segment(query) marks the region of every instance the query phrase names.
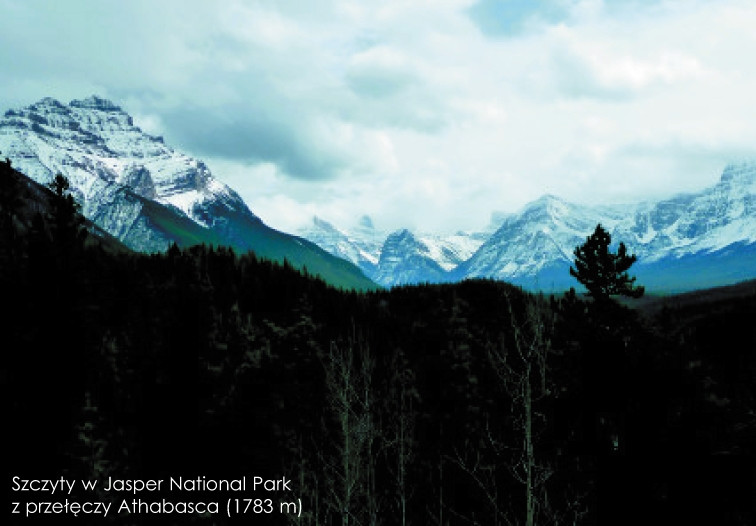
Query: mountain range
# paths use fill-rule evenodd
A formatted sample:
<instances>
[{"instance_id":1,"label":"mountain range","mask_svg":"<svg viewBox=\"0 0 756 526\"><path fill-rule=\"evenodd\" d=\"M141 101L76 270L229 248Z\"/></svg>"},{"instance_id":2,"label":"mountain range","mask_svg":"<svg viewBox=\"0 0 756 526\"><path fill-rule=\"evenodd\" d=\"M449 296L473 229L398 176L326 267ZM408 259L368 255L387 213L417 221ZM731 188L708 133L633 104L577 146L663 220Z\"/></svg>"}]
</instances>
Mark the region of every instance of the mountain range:
<instances>
[{"instance_id":1,"label":"mountain range","mask_svg":"<svg viewBox=\"0 0 756 526\"><path fill-rule=\"evenodd\" d=\"M148 252L163 251L173 243L184 246L202 243L229 246L241 252L252 250L261 257L281 262L285 260L294 266L320 276L332 284L346 288L371 289L376 287L356 266L327 252L308 240L272 229L251 211L236 192L213 177L207 165L167 146L162 138L145 133L134 124L132 117L111 101L94 96L66 104L48 97L25 108L7 111L0 120L0 151L13 162L13 167L43 185L59 172L69 179L73 195L82 206L82 211L87 218L134 250Z\"/></svg>"},{"instance_id":2,"label":"mountain range","mask_svg":"<svg viewBox=\"0 0 756 526\"><path fill-rule=\"evenodd\" d=\"M386 286L425 282L451 282L474 278L488 278L505 280L532 290L562 290L578 284L569 274L574 249L586 239L600 222L610 233L615 242L623 241L639 259L632 271L648 289L663 292L676 292L727 284L756 277L756 161L727 165L717 184L697 193L683 194L657 201L615 206L590 206L571 203L552 195L546 195L528 204L516 213L498 215L493 218L494 224L482 232L431 236L413 233L403 229L380 236L373 230L366 236L364 227L347 232L317 218L299 233L328 250L357 264L375 281Z\"/></svg>"},{"instance_id":3,"label":"mountain range","mask_svg":"<svg viewBox=\"0 0 756 526\"><path fill-rule=\"evenodd\" d=\"M587 206L546 195L511 214L494 213L491 224L477 232L456 232L446 235L401 229L391 232L377 229L370 218L364 215L353 229L342 229L317 216L310 225L291 235L268 227L231 188L215 178L206 164L166 145L162 138L143 132L122 108L103 98L95 96L63 104L50 97L24 108L8 110L0 120L0 151L12 160L14 168L45 185L57 172L66 175L86 217L132 249L147 252L166 250L173 242L183 247L199 243L230 246L239 251L253 250L260 257L291 263L340 287L362 289L429 282L452 282L472 278L502 279L533 290L563 290L577 284L568 272L574 249L601 223L617 242L622 240L639 259L632 271L649 290L682 291L727 284L756 277L756 161L728 165L715 185L702 191L651 202L611 206Z\"/></svg>"},{"instance_id":4,"label":"mountain range","mask_svg":"<svg viewBox=\"0 0 756 526\"><path fill-rule=\"evenodd\" d=\"M298 234L316 243L333 254L346 259L358 265L368 277L385 286L447 281L450 272L472 256L493 231L475 233L461 232L449 235L441 235L430 233L414 233L405 228L392 232L376 229L369 216L362 216L356 227L350 230L341 229L318 217L314 217L311 224L298 230Z\"/></svg>"}]
</instances>

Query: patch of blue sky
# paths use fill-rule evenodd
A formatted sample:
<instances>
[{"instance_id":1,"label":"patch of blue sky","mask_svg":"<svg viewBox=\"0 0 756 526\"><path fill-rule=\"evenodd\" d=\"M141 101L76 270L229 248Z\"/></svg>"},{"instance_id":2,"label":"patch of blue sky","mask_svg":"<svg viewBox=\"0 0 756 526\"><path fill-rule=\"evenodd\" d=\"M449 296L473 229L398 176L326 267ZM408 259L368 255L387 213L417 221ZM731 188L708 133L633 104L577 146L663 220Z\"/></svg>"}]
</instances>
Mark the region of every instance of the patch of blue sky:
<instances>
[{"instance_id":1,"label":"patch of blue sky","mask_svg":"<svg viewBox=\"0 0 756 526\"><path fill-rule=\"evenodd\" d=\"M632 16L658 6L674 2L676 0L623 0L619 1L597 0L593 1L587 0L479 0L466 12L470 18L485 35L492 37L516 36L542 24L550 25L569 21L574 12L589 3L593 9L613 17Z\"/></svg>"},{"instance_id":2,"label":"patch of blue sky","mask_svg":"<svg viewBox=\"0 0 756 526\"><path fill-rule=\"evenodd\" d=\"M508 36L520 34L532 22L557 23L567 17L569 3L562 0L480 0L469 9L467 14L486 36Z\"/></svg>"}]
</instances>

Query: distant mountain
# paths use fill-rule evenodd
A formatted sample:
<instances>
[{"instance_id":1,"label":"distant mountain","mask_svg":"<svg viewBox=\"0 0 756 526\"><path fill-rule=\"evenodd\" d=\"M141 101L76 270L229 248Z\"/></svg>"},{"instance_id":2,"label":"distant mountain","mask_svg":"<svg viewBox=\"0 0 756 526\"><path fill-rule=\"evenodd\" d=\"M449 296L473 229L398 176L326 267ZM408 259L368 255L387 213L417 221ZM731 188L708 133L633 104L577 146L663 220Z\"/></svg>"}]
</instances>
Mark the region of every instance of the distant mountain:
<instances>
[{"instance_id":1,"label":"distant mountain","mask_svg":"<svg viewBox=\"0 0 756 526\"><path fill-rule=\"evenodd\" d=\"M373 280L386 285L400 285L424 282L431 282L436 283L446 281L446 272L432 256L428 246L418 239L408 230L404 229L390 234L382 247L379 263Z\"/></svg>"},{"instance_id":2,"label":"distant mountain","mask_svg":"<svg viewBox=\"0 0 756 526\"><path fill-rule=\"evenodd\" d=\"M313 217L312 223L306 227L299 230L298 234L337 256L355 264L370 278L374 275L379 261L382 244L386 234L375 229L369 216L363 216L358 225L351 233L336 227L330 223L318 217Z\"/></svg>"},{"instance_id":3,"label":"distant mountain","mask_svg":"<svg viewBox=\"0 0 756 526\"><path fill-rule=\"evenodd\" d=\"M552 195L546 195L511 214L496 213L493 217L499 225L484 233L453 236L422 236L406 231L399 231L387 236L379 254L379 262L369 275L376 281L387 286L410 283L459 281L470 278L491 278L503 280L534 290L562 290L578 284L569 274L574 248L585 241L599 222L610 231L615 242L623 241L639 258L632 270L639 282L656 291L683 291L728 284L756 277L756 162L727 165L717 185L702 191L653 202L612 206L588 206L571 203ZM351 233L351 243L360 243L360 237Z\"/></svg>"},{"instance_id":4,"label":"distant mountain","mask_svg":"<svg viewBox=\"0 0 756 526\"><path fill-rule=\"evenodd\" d=\"M449 272L471 256L489 234L460 232L448 235L441 235L425 233L415 233L405 229L389 232L376 229L368 216L363 216L356 227L350 230L341 229L315 216L312 223L297 232L302 236L312 241L333 254L348 260L359 266L373 281L385 286L391 286L429 282L433 283L451 281Z\"/></svg>"},{"instance_id":5,"label":"distant mountain","mask_svg":"<svg viewBox=\"0 0 756 526\"><path fill-rule=\"evenodd\" d=\"M617 226L615 234L619 239L627 239L630 245L634 246L639 258L637 273L639 281L643 279L653 288L680 291L724 285L756 277L756 161L726 166L718 184L699 193L682 195L640 208L635 215Z\"/></svg>"},{"instance_id":6,"label":"distant mountain","mask_svg":"<svg viewBox=\"0 0 756 526\"><path fill-rule=\"evenodd\" d=\"M638 253L648 262L670 257L679 258L702 253L712 253L736 244L751 244L756 242L756 162L729 165L725 168L718 184L699 193L682 195L639 207L634 216L618 225L616 233L636 245Z\"/></svg>"},{"instance_id":7,"label":"distant mountain","mask_svg":"<svg viewBox=\"0 0 756 526\"><path fill-rule=\"evenodd\" d=\"M599 222L610 229L634 210L622 207L589 207L572 204L551 195L546 195L524 207L519 213L507 216L496 231L481 246L472 257L457 267L452 274L457 279L480 277L499 279L527 285L533 288L550 288L553 283L542 279L553 280L552 274L564 273L569 278L566 269L572 261L573 248L583 242Z\"/></svg>"},{"instance_id":8,"label":"distant mountain","mask_svg":"<svg viewBox=\"0 0 756 526\"><path fill-rule=\"evenodd\" d=\"M278 261L286 259L297 268L304 268L335 285L350 288L366 289L376 287L356 266L330 254L310 241L277 231L265 225L246 205L237 193L213 177L205 164L167 146L161 137L151 136L135 126L131 117L113 102L94 96L65 105L49 97L25 108L7 111L0 121L0 151L13 161L13 166L36 181L45 184L58 172L70 179L73 194L82 205L84 215L136 251L164 251L172 242L184 246L201 243L230 246L239 251L253 250L258 256Z\"/></svg>"}]
</instances>

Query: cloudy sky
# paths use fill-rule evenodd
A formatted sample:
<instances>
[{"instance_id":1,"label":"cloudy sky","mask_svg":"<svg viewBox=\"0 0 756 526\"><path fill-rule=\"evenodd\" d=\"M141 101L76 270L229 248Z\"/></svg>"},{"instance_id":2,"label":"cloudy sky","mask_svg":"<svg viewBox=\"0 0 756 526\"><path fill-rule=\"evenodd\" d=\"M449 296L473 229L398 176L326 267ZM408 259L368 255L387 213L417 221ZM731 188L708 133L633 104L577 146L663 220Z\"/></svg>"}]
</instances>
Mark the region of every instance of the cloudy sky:
<instances>
[{"instance_id":1,"label":"cloudy sky","mask_svg":"<svg viewBox=\"0 0 756 526\"><path fill-rule=\"evenodd\" d=\"M215 2L182 0L0 0L0 110L22 106L49 95L64 102L97 93L123 106L146 131L165 136L166 143L207 161L216 176L236 189L268 224L290 231L316 214L346 228L368 213L379 228L407 226L429 232L483 228L492 211L513 211L546 192L581 203L614 203L656 198L713 185L727 162L756 157L756 3L751 0L349 0L219 0Z\"/></svg>"}]
</instances>

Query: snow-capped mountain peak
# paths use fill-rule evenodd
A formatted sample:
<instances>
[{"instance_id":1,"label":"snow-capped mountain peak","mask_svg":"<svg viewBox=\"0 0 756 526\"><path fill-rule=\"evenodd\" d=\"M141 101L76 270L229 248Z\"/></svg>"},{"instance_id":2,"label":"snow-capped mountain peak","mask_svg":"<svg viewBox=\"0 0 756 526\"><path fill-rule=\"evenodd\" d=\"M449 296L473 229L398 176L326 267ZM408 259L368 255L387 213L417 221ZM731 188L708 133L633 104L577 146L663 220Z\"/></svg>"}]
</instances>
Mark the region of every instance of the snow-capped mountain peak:
<instances>
[{"instance_id":1,"label":"snow-capped mountain peak","mask_svg":"<svg viewBox=\"0 0 756 526\"><path fill-rule=\"evenodd\" d=\"M206 164L166 145L162 138L147 134L134 124L132 117L112 101L95 96L64 104L52 98L46 98L24 108L8 110L0 120L0 151L12 160L14 168L40 183L47 184L57 172L69 178L73 195L82 205L84 215L133 249L144 251L161 251L174 242L184 245L200 243L223 244L244 252L252 249L260 256L281 261L285 258L294 265L306 266L309 272L321 275L335 284L368 288L373 286L356 267L336 258L309 242L271 229L253 214L235 191L214 177Z\"/></svg>"},{"instance_id":2,"label":"snow-capped mountain peak","mask_svg":"<svg viewBox=\"0 0 756 526\"><path fill-rule=\"evenodd\" d=\"M207 208L222 203L222 207L254 216L235 192L213 177L205 164L165 145L161 138L144 133L124 110L110 100L92 96L65 105L52 98L46 98L25 108L7 111L0 121L0 147L14 162L15 167L40 182L48 182L55 173L62 173L70 179L77 198L83 203L85 214L92 217L103 217L117 185L126 187L138 195L178 209L193 221L205 227L213 226Z\"/></svg>"},{"instance_id":3,"label":"snow-capped mountain peak","mask_svg":"<svg viewBox=\"0 0 756 526\"><path fill-rule=\"evenodd\" d=\"M354 232L349 232L336 227L324 219L314 216L310 225L299 230L298 234L315 243L332 254L352 262L360 268L369 276L373 273L379 260L384 234L375 230L370 220L360 222Z\"/></svg>"},{"instance_id":4,"label":"snow-capped mountain peak","mask_svg":"<svg viewBox=\"0 0 756 526\"><path fill-rule=\"evenodd\" d=\"M324 248L333 254L351 261L359 266L368 277L383 285L389 286L401 284L430 281L448 281L448 273L471 256L488 235L481 233L458 232L454 234L437 234L412 232L408 229L402 229L392 232L383 231L376 228L369 216L362 216L358 221L356 226L349 230L337 228L328 222L316 217L308 227L299 230L299 234Z\"/></svg>"}]
</instances>

